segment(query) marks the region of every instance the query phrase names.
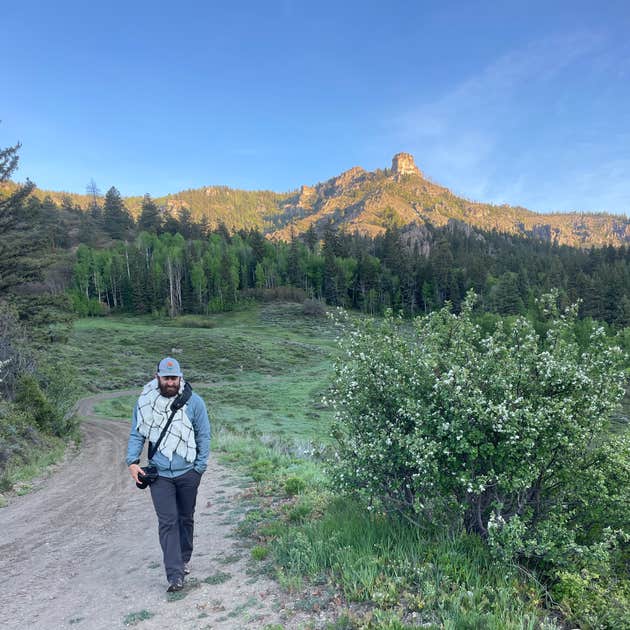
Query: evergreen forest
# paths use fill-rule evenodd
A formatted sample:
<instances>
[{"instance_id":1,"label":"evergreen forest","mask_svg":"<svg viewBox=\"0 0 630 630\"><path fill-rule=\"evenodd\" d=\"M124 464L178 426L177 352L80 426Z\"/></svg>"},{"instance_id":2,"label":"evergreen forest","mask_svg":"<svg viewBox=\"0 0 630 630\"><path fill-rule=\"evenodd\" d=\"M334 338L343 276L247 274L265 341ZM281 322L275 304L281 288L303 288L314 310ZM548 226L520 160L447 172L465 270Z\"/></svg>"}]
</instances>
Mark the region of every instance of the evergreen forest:
<instances>
[{"instance_id":1,"label":"evergreen forest","mask_svg":"<svg viewBox=\"0 0 630 630\"><path fill-rule=\"evenodd\" d=\"M258 229L230 231L222 224L210 231L206 224L194 222L185 207L177 216L165 215L147 195L143 201L142 212L135 226L117 193L109 191L102 209L97 207L87 214L75 209L80 225L71 289L76 311L82 315L110 312L182 314L232 310L242 299L278 295L300 300L308 298L370 314L382 314L387 308L411 317L441 308L448 300L457 311L468 290L473 289L480 297L480 309L501 315L525 314L534 310L536 297L553 289L559 292L562 305L580 301L580 316L604 322L618 329L630 325L630 248L624 247L573 248L532 237L482 231L455 220L442 228L428 224L403 227L390 226L382 236L371 237L342 230L330 223L319 234L313 227L299 235L293 233L289 242L271 241ZM58 235L49 232L50 248L66 244L68 231L59 215L62 209L50 203L33 201L37 212L49 217L49 224L58 226ZM110 240L95 244L98 233L108 236Z\"/></svg>"}]
</instances>

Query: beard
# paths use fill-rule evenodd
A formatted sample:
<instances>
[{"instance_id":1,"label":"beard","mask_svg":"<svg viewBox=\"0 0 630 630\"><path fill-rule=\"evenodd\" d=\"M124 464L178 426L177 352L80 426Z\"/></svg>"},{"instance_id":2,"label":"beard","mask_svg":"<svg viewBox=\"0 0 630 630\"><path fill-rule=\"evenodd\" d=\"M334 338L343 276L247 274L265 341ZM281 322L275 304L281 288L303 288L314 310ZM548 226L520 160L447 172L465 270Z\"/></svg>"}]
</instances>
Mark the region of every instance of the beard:
<instances>
[{"instance_id":1,"label":"beard","mask_svg":"<svg viewBox=\"0 0 630 630\"><path fill-rule=\"evenodd\" d=\"M158 379L158 383L160 392L162 396L169 398L174 397L178 394L179 390L180 383L178 382L174 383L170 382L164 382Z\"/></svg>"}]
</instances>

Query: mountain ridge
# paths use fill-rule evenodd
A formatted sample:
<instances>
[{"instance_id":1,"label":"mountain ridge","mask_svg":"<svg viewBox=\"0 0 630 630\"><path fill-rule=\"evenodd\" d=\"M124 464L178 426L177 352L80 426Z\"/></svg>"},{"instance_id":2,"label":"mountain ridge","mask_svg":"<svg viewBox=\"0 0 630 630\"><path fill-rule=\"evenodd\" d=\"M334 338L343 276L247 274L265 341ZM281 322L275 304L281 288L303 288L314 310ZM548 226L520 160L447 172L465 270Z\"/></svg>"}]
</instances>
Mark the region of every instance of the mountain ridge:
<instances>
[{"instance_id":1,"label":"mountain ridge","mask_svg":"<svg viewBox=\"0 0 630 630\"><path fill-rule=\"evenodd\" d=\"M462 222L476 228L531 236L552 242L581 247L609 245L618 246L630 243L630 221L626 215L578 212L560 213L538 213L520 206L502 205L473 201L455 195L447 188L431 181L424 176L410 153L398 153L393 157L391 168L368 171L359 166L355 166L323 182L301 186L298 190L282 193L262 190L252 191L233 189L226 186L209 186L182 191L153 199L167 212L176 213L182 208L187 208L195 221L205 220L211 228L223 223L231 232L241 229L260 229L272 240L287 240L312 228L319 232L328 224L374 237L385 232L388 227L402 228L415 224L429 223L438 227L453 221ZM41 198L49 195L56 203L71 202L86 210L93 199L88 195L38 190L34 193ZM124 197L125 203L132 215L139 217L142 197Z\"/></svg>"}]
</instances>

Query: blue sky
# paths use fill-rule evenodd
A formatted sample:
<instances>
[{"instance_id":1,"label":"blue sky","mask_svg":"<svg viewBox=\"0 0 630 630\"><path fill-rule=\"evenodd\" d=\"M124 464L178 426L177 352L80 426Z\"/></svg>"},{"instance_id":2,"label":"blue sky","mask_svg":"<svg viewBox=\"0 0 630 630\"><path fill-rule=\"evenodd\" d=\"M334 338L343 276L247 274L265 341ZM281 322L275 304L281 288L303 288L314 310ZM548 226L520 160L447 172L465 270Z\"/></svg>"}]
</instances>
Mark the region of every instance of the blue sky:
<instances>
[{"instance_id":1,"label":"blue sky","mask_svg":"<svg viewBox=\"0 0 630 630\"><path fill-rule=\"evenodd\" d=\"M470 199L524 206L537 211L605 211L630 214L630 2L537 2L312 1L220 2L55 2L23 0L1 6L0 52L3 64L0 92L0 147L22 142L19 181L29 177L41 188L82 192L92 177L103 192L114 184L124 196L149 192L154 196L207 185L286 191L323 181L357 164L368 170L390 166L392 156L399 151L411 152L424 175Z\"/></svg>"}]
</instances>

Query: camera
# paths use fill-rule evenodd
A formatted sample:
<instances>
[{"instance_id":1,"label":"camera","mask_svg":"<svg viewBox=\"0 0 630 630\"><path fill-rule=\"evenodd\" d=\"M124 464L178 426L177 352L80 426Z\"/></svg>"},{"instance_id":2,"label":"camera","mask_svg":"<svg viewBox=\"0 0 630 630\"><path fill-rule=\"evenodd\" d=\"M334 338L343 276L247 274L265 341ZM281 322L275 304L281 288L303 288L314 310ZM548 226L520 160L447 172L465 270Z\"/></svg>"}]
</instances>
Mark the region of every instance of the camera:
<instances>
[{"instance_id":1,"label":"camera","mask_svg":"<svg viewBox=\"0 0 630 630\"><path fill-rule=\"evenodd\" d=\"M138 475L139 482L136 483L137 488L141 489L145 489L149 485L157 480L158 476L157 468L154 466L147 466L142 468Z\"/></svg>"}]
</instances>

